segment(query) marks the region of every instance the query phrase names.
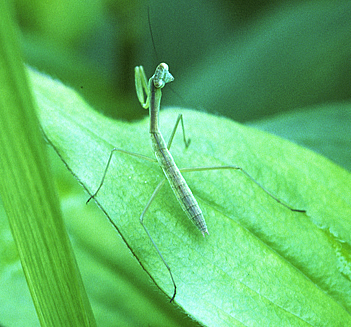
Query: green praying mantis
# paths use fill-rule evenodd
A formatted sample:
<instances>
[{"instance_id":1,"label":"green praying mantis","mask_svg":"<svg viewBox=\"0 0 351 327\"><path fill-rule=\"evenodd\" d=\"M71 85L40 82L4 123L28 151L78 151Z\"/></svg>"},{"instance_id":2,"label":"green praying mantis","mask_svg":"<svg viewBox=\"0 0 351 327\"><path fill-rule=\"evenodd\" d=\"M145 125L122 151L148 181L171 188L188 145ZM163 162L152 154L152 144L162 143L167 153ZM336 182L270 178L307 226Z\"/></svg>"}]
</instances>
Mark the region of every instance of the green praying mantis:
<instances>
[{"instance_id":1,"label":"green praying mantis","mask_svg":"<svg viewBox=\"0 0 351 327\"><path fill-rule=\"evenodd\" d=\"M103 184L114 153L119 152L150 161L158 163L165 176L159 183L152 194L140 216L140 222L162 261L167 269L173 284L173 293L170 302L174 300L177 290L175 279L170 268L148 230L144 222L145 215L156 196L167 180L171 187L178 202L188 218L194 223L196 227L204 236L209 233L202 211L193 194L182 175L181 172L187 172L211 170L239 170L276 201L292 211L303 212L306 210L294 209L282 202L266 189L241 167L229 165L223 166L215 166L184 168L179 169L176 164L170 152L171 145L179 123L181 123L183 135L183 139L186 149L190 144L190 139L186 139L185 133L183 116L180 114L177 119L168 143L166 143L159 128L159 115L162 92L162 88L168 83L172 82L174 78L170 72L167 64L161 63L157 67L153 76L147 81L146 75L142 66L135 67L135 83L137 96L141 106L145 109L149 109L150 125L150 134L152 146L156 159L150 158L143 155L117 148L112 149L104 172L99 186L87 202L96 196Z\"/></svg>"}]
</instances>

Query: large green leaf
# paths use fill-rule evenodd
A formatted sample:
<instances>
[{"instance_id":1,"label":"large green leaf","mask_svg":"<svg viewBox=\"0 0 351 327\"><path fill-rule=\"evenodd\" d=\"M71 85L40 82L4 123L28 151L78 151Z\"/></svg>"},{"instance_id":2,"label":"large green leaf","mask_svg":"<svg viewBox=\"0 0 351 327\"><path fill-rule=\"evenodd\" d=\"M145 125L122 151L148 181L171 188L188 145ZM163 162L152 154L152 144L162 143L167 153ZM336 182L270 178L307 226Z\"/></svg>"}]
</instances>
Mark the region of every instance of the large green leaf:
<instances>
[{"instance_id":1,"label":"large green leaf","mask_svg":"<svg viewBox=\"0 0 351 327\"><path fill-rule=\"evenodd\" d=\"M350 325L351 293L350 272L351 198L350 193L351 177L349 173L323 157L289 142L223 118L187 110L172 109L161 113L162 131L168 136L179 112L184 114L187 132L193 141L186 151L178 133L171 149L179 166L184 167L234 164L243 167L263 185L280 199L293 207L307 210L307 214L292 212L276 202L239 171L216 171L187 173L185 177L205 215L210 235L204 239L182 212L169 187L164 187L150 207L145 218L148 229L172 270L178 287L175 303L204 325L215 326L264 325L319 326L333 326ZM148 132L148 121L129 123L114 121L95 112L74 92L61 84L35 72L30 71L44 133L63 161L84 187L91 193L95 191L101 179L110 151L114 147L152 156ZM156 186L163 177L162 172L156 164L123 154L116 154L113 159L104 184L96 198L98 205L114 223L133 254L162 291L171 296L174 290L168 273L139 222L139 216Z\"/></svg>"}]
</instances>

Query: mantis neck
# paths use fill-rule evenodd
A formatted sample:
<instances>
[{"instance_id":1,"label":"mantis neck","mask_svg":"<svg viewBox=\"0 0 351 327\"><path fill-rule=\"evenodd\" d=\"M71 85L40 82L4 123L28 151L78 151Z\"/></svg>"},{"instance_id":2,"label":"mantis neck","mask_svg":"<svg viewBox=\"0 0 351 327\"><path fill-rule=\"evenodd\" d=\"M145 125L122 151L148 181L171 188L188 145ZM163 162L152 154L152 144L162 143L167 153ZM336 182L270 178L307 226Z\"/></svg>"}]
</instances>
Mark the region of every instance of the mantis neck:
<instances>
[{"instance_id":1,"label":"mantis neck","mask_svg":"<svg viewBox=\"0 0 351 327\"><path fill-rule=\"evenodd\" d=\"M161 96L162 96L161 88L156 88L154 85L152 77L149 82L150 92L150 103L149 107L150 123L150 133L160 132L159 131L158 122L160 107Z\"/></svg>"}]
</instances>

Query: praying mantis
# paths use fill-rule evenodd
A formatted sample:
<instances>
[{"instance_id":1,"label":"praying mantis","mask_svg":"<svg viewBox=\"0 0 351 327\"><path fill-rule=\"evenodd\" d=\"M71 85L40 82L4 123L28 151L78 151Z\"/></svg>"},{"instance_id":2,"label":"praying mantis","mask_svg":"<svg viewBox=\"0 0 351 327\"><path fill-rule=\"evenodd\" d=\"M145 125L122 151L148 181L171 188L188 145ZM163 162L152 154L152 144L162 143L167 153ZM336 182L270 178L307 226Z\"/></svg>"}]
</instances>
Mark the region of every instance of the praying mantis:
<instances>
[{"instance_id":1,"label":"praying mantis","mask_svg":"<svg viewBox=\"0 0 351 327\"><path fill-rule=\"evenodd\" d=\"M161 63L157 67L153 76L147 81L146 75L142 66L135 67L135 83L137 96L141 106L145 109L149 109L150 125L149 129L153 151L155 155L156 159L149 158L143 155L117 148L112 149L104 172L100 183L98 187L88 200L87 203L96 196L103 184L114 153L118 152L158 163L165 176L159 183L152 194L140 216L139 220L149 238L163 263L167 269L173 284L173 293L170 302L174 301L177 291L177 287L174 277L170 268L148 230L144 222L145 215L147 211L166 181L169 183L178 202L188 218L193 222L196 227L204 236L209 233L202 211L193 194L182 175L181 172L186 172L212 170L239 170L276 201L292 211L299 212L304 212L306 210L294 209L282 202L259 183L248 173L241 167L229 165L223 166L214 166L183 168L179 169L176 164L170 152L171 145L179 123L181 123L184 143L186 148L190 145L190 139L186 139L185 133L183 116L180 114L177 119L168 143L166 143L159 128L159 115L162 93L161 89L168 83L172 82L174 78L170 72L167 64Z\"/></svg>"}]
</instances>

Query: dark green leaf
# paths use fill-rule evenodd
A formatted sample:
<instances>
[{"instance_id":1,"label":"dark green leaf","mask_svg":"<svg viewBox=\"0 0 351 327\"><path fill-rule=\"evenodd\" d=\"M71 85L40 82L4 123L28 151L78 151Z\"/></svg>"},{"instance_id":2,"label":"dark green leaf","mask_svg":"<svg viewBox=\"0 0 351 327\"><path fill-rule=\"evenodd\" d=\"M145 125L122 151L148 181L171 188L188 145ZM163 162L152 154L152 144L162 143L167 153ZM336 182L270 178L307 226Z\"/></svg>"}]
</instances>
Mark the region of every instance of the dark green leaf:
<instances>
[{"instance_id":1,"label":"dark green leaf","mask_svg":"<svg viewBox=\"0 0 351 327\"><path fill-rule=\"evenodd\" d=\"M284 2L273 11L269 11L250 25L235 29L209 50L205 51L202 60L193 61L191 65L183 63L184 73L175 75L177 90L188 102L212 112L219 113L240 121L246 121L312 104L327 102L338 99L350 98L350 90L348 86L350 66L351 27L349 23L351 18L351 3L347 1L310 1L306 2Z\"/></svg>"},{"instance_id":2,"label":"dark green leaf","mask_svg":"<svg viewBox=\"0 0 351 327\"><path fill-rule=\"evenodd\" d=\"M351 170L351 151L348 150L351 148L351 103L334 103L310 108L310 107L300 109L290 113L285 113L263 120L256 121L249 124L249 125L280 136L300 144L326 156L336 163Z\"/></svg>"}]
</instances>

